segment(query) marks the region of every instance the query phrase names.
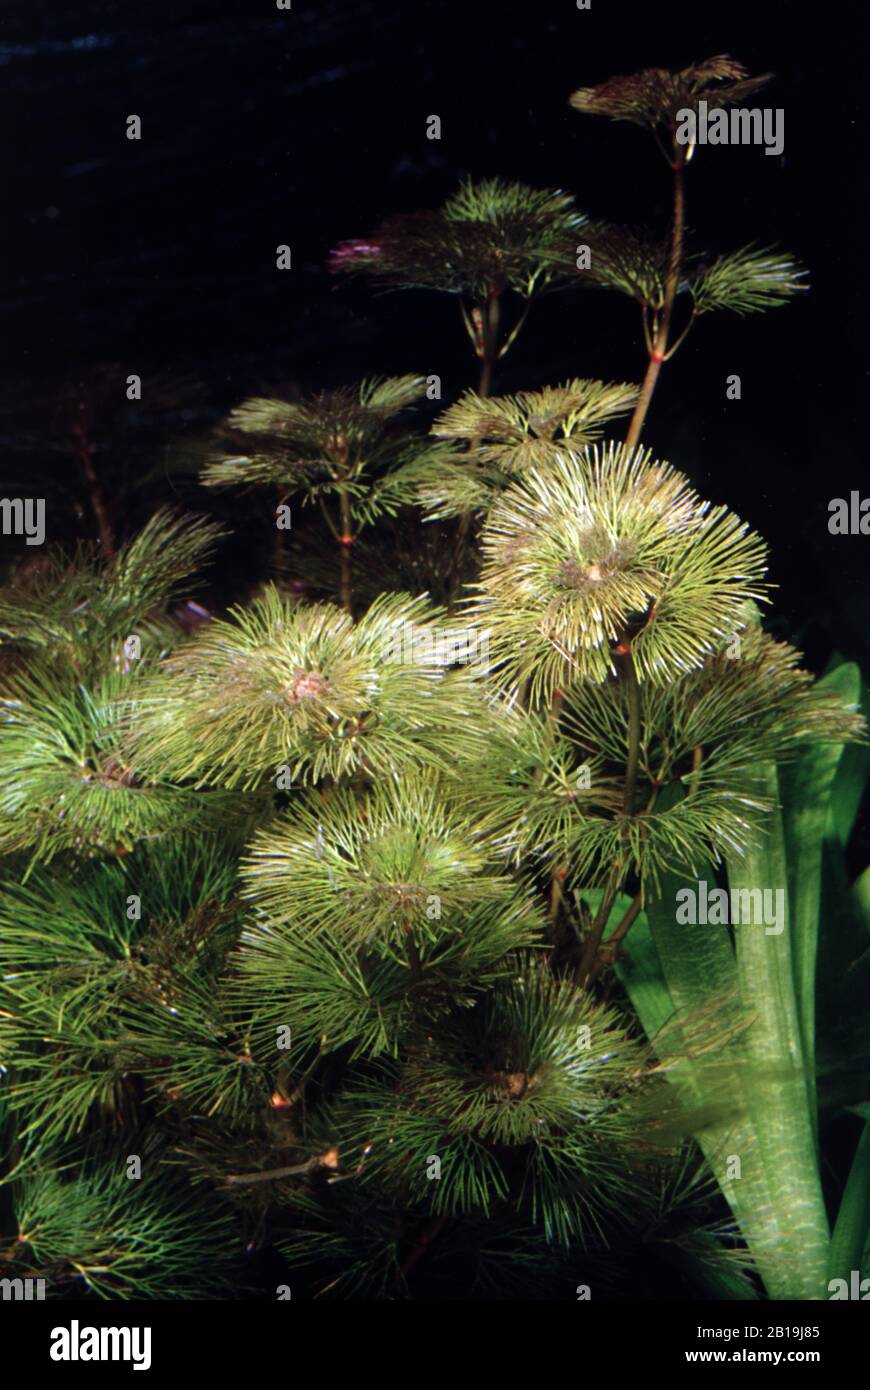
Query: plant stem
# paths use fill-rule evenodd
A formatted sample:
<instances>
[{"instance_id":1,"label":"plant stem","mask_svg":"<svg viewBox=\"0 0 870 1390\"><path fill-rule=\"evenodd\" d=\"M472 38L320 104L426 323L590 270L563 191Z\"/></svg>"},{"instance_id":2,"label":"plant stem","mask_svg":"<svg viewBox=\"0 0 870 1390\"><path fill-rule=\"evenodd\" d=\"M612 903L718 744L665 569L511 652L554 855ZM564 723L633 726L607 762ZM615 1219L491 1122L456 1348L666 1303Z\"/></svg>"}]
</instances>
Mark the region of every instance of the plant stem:
<instances>
[{"instance_id":1,"label":"plant stem","mask_svg":"<svg viewBox=\"0 0 870 1390\"><path fill-rule=\"evenodd\" d=\"M346 488L341 488L339 493L341 528L339 537L340 561L340 596L342 605L352 617L352 577L351 548L353 544L351 502Z\"/></svg>"},{"instance_id":2,"label":"plant stem","mask_svg":"<svg viewBox=\"0 0 870 1390\"><path fill-rule=\"evenodd\" d=\"M626 642L626 650L621 653L620 678L624 685L628 702L628 744L623 803L623 810L626 815L633 815L640 750L641 722L641 708L639 684L631 652Z\"/></svg>"},{"instance_id":3,"label":"plant stem","mask_svg":"<svg viewBox=\"0 0 870 1390\"><path fill-rule=\"evenodd\" d=\"M300 1175L312 1172L319 1166L320 1160L316 1158L307 1160L301 1163L245 1174L229 1174L224 1177L223 1182L228 1185L244 1185L276 1180L284 1177Z\"/></svg>"},{"instance_id":4,"label":"plant stem","mask_svg":"<svg viewBox=\"0 0 870 1390\"><path fill-rule=\"evenodd\" d=\"M606 954L600 947L589 971L588 983L592 983L600 973L606 963L611 963L616 960L621 943L639 915L642 908L643 900L642 890L638 890L632 902L606 943Z\"/></svg>"},{"instance_id":5,"label":"plant stem","mask_svg":"<svg viewBox=\"0 0 870 1390\"><path fill-rule=\"evenodd\" d=\"M408 956L412 981L415 983L419 981L422 975L422 963L419 950L413 935L413 928L406 922L405 927Z\"/></svg>"},{"instance_id":6,"label":"plant stem","mask_svg":"<svg viewBox=\"0 0 870 1390\"><path fill-rule=\"evenodd\" d=\"M471 513L466 512L461 514L456 535L452 568L452 577L448 602L448 607L452 609L458 596L466 557L471 520Z\"/></svg>"},{"instance_id":7,"label":"plant stem","mask_svg":"<svg viewBox=\"0 0 870 1390\"><path fill-rule=\"evenodd\" d=\"M625 816L633 815L640 750L641 724L640 691L629 642L623 639L617 646L619 679L625 686L628 703L628 742L623 800L623 812ZM595 968L601 942L612 908L626 875L622 860L618 860L614 865L575 974L575 980L582 988L587 988L599 971ZM625 927L626 933L634 918Z\"/></svg>"},{"instance_id":8,"label":"plant stem","mask_svg":"<svg viewBox=\"0 0 870 1390\"><path fill-rule=\"evenodd\" d=\"M477 351L482 363L477 395L484 398L490 396L495 363L500 354L498 341L500 317L500 293L496 290L491 290L485 312L481 311L481 329L477 336ZM452 568L452 581L449 599L449 606L454 605L460 587L466 559L472 517L470 511L460 515ZM472 452L476 441L471 446Z\"/></svg>"},{"instance_id":9,"label":"plant stem","mask_svg":"<svg viewBox=\"0 0 870 1390\"><path fill-rule=\"evenodd\" d=\"M320 509L324 519L333 537L338 543L340 534L334 523L323 498L320 498L319 503Z\"/></svg>"},{"instance_id":10,"label":"plant stem","mask_svg":"<svg viewBox=\"0 0 870 1390\"><path fill-rule=\"evenodd\" d=\"M352 470L348 464L349 449L348 441L342 434L335 439L337 450L336 466L332 474L337 483L339 502L340 523L337 538L339 545L340 567L339 589L341 604L352 618L352 573L351 548L354 542L351 496L347 486L348 477ZM328 514L324 511L328 521Z\"/></svg>"},{"instance_id":11,"label":"plant stem","mask_svg":"<svg viewBox=\"0 0 870 1390\"><path fill-rule=\"evenodd\" d=\"M403 1280L407 1279L442 1230L447 1220L447 1215L442 1215L435 1219L420 1235L409 1253L404 1260L400 1268L400 1275Z\"/></svg>"},{"instance_id":12,"label":"plant stem","mask_svg":"<svg viewBox=\"0 0 870 1390\"><path fill-rule=\"evenodd\" d=\"M662 307L656 331L652 336L648 365L625 441L625 449L633 449L637 445L668 348L668 340L674 303L677 291L682 263L685 220L685 207L683 173L684 157L675 145L672 163L673 177L673 210L670 251Z\"/></svg>"},{"instance_id":13,"label":"plant stem","mask_svg":"<svg viewBox=\"0 0 870 1390\"><path fill-rule=\"evenodd\" d=\"M612 870L597 913L584 946L575 974L575 983L583 989L587 989L593 977L593 969L606 925L624 875L621 863L617 863Z\"/></svg>"},{"instance_id":14,"label":"plant stem","mask_svg":"<svg viewBox=\"0 0 870 1390\"><path fill-rule=\"evenodd\" d=\"M76 422L73 426L73 434L76 440L76 453L89 495L91 506L98 527L101 549L106 560L112 559L115 554L115 545L113 529L108 509L93 462L92 449L82 425Z\"/></svg>"},{"instance_id":15,"label":"plant stem","mask_svg":"<svg viewBox=\"0 0 870 1390\"><path fill-rule=\"evenodd\" d=\"M553 870L551 876L550 898L549 903L548 917L551 922L555 921L558 915L562 900L562 893L560 875L562 871L561 866L557 865Z\"/></svg>"},{"instance_id":16,"label":"plant stem","mask_svg":"<svg viewBox=\"0 0 870 1390\"><path fill-rule=\"evenodd\" d=\"M664 360L669 361L674 355L688 335L695 321L696 316L695 311L693 311L685 326L678 336L669 347Z\"/></svg>"},{"instance_id":17,"label":"plant stem","mask_svg":"<svg viewBox=\"0 0 870 1390\"><path fill-rule=\"evenodd\" d=\"M510 331L498 351L497 355L499 360L505 356L510 349L526 321L532 305L531 297L527 302L526 306L514 326Z\"/></svg>"},{"instance_id":18,"label":"plant stem","mask_svg":"<svg viewBox=\"0 0 870 1390\"><path fill-rule=\"evenodd\" d=\"M353 595L352 572L350 568L350 548L353 544L353 538L349 531L345 531L345 525L350 525L350 502L342 491L342 534L339 538L339 557L340 561L339 592L343 607L353 618Z\"/></svg>"},{"instance_id":19,"label":"plant stem","mask_svg":"<svg viewBox=\"0 0 870 1390\"><path fill-rule=\"evenodd\" d=\"M494 289L490 294L483 322L483 327L481 348L482 364L478 393L481 397L488 397L491 393L494 366L499 354L500 293Z\"/></svg>"},{"instance_id":20,"label":"plant stem","mask_svg":"<svg viewBox=\"0 0 870 1390\"><path fill-rule=\"evenodd\" d=\"M698 745L693 749L692 756L692 772L691 777L688 781L687 795L690 795L697 790L698 780L703 763L704 752L702 746Z\"/></svg>"},{"instance_id":21,"label":"plant stem","mask_svg":"<svg viewBox=\"0 0 870 1390\"><path fill-rule=\"evenodd\" d=\"M559 690L555 690L547 715L548 753L552 751L558 731L559 720L564 700L563 693ZM551 875L550 901L549 908L549 919L554 922L558 914L562 899L562 890L561 885L565 870L565 866L555 863Z\"/></svg>"}]
</instances>

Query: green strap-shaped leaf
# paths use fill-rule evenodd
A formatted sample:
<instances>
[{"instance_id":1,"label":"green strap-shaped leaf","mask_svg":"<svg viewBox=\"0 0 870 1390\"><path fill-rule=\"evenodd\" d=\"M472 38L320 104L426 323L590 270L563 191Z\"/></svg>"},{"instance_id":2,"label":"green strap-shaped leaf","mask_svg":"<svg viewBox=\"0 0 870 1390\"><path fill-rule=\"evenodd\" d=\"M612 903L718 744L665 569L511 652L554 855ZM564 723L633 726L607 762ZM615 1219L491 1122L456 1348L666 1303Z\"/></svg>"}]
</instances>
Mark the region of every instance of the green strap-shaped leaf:
<instances>
[{"instance_id":1,"label":"green strap-shaped leaf","mask_svg":"<svg viewBox=\"0 0 870 1390\"><path fill-rule=\"evenodd\" d=\"M816 1127L815 1083L815 982L819 927L823 845L829 826L829 806L833 812L831 796L844 744L812 743L781 776L782 811L787 861L791 943L797 1002L814 1131ZM858 666L849 662L828 673L818 684L839 695L845 704L858 704L861 693L861 678ZM840 819L840 832L846 832L855 790L854 779L839 788L846 807Z\"/></svg>"},{"instance_id":2,"label":"green strap-shaped leaf","mask_svg":"<svg viewBox=\"0 0 870 1390\"><path fill-rule=\"evenodd\" d=\"M727 927L676 923L677 891L686 886L697 891L698 881L674 873L664 876L661 892L631 929L616 969L642 1024L679 1095L690 1121L696 1121L695 1135L760 1271L764 1274L765 1222L772 1195L749 1118L748 1078L741 1046L736 962ZM718 1296L752 1297L751 1288L735 1271L732 1291ZM709 864L699 874L712 887L716 878Z\"/></svg>"},{"instance_id":3,"label":"green strap-shaped leaf","mask_svg":"<svg viewBox=\"0 0 870 1390\"><path fill-rule=\"evenodd\" d=\"M865 1124L855 1153L841 1202L831 1241L828 1277L850 1280L851 1270L864 1271L863 1258L870 1230L870 1119Z\"/></svg>"},{"instance_id":4,"label":"green strap-shaped leaf","mask_svg":"<svg viewBox=\"0 0 870 1390\"><path fill-rule=\"evenodd\" d=\"M870 774L870 745L854 743L845 747L838 763L830 798L828 822L828 836L834 838L844 849L850 839ZM841 691L850 702L859 700L866 721L870 724L870 688L861 677L859 668L853 664L844 662L842 656L835 654L821 682ZM836 685L831 678L839 675L841 671L850 672L848 678L843 678L843 685ZM858 695L855 696L851 672L857 675Z\"/></svg>"},{"instance_id":5,"label":"green strap-shaped leaf","mask_svg":"<svg viewBox=\"0 0 870 1390\"><path fill-rule=\"evenodd\" d=\"M653 938L675 1008L687 1057L691 1059L691 1084L701 1118L711 1114L713 1121L697 1131L697 1138L746 1241L757 1268L768 1289L779 1282L782 1254L777 1245L778 1228L769 1219L777 1200L776 1181L764 1159L764 1150L754 1123L752 1100L756 1079L755 1058L744 1046L744 1035L750 1023L740 997L737 961L727 924L676 920L681 890L688 889L697 905L703 891L711 895L717 884L712 864L703 864L692 878L686 872L665 875L660 896L647 909Z\"/></svg>"},{"instance_id":6,"label":"green strap-shaped leaf","mask_svg":"<svg viewBox=\"0 0 870 1390\"><path fill-rule=\"evenodd\" d=\"M753 1250L757 1258L765 1257L764 1283L773 1299L824 1298L830 1239L816 1156L814 1117L808 1093L801 1015L796 994L795 954L806 966L808 952L794 949L796 925L789 912L785 837L781 815L776 811L765 817L758 844L741 856L733 853L726 858L731 892L758 889L783 896L778 901L785 905L785 927L778 934L772 925L751 921L734 925L739 990L742 1005L752 1019L742 1044L751 1066L750 1109L761 1160L767 1169L772 1200L766 1216L766 1251ZM780 800L776 765L766 763L758 771L758 790L776 804ZM804 988L812 988L813 979L804 979Z\"/></svg>"}]
</instances>

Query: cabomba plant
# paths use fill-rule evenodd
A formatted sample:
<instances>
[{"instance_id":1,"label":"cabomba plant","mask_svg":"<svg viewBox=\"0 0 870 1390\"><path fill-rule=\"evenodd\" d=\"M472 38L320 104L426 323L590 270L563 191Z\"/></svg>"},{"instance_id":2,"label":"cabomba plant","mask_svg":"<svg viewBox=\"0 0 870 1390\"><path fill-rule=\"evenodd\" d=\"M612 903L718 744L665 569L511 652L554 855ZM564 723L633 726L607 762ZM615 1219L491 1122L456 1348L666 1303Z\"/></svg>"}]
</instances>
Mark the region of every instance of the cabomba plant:
<instances>
[{"instance_id":1,"label":"cabomba plant","mask_svg":"<svg viewBox=\"0 0 870 1390\"><path fill-rule=\"evenodd\" d=\"M225 439L203 471L202 480L209 487L274 484L280 510L286 498L301 492L305 504L317 503L338 549L340 565L339 594L346 611L353 612L352 547L362 529L384 515L395 515L401 504L415 498L406 478L411 462L419 468L427 457L436 458L445 451L434 439L427 448L415 433L395 425L395 417L426 392L425 378L406 376L401 378L364 380L355 388L342 388L299 402L251 399L232 412L222 431ZM226 453L226 444L237 446L232 454Z\"/></svg>"},{"instance_id":2,"label":"cabomba plant","mask_svg":"<svg viewBox=\"0 0 870 1390\"><path fill-rule=\"evenodd\" d=\"M763 627L768 561L762 539L639 441L659 372L699 316L718 307L745 313L786 302L804 274L781 252L744 250L701 264L685 245L683 176L692 152L674 136L680 108L740 102L766 81L721 57L674 74L655 70L574 93L575 108L648 126L673 170L675 216L662 245L578 214L566 193L468 181L441 211L387 219L367 240L342 243L331 267L457 295L482 375L422 433L409 411L427 394L424 377L374 378L295 401L252 398L230 414L202 474L205 487L267 487L276 501L314 502L337 549L335 601L301 602L279 580L217 618L196 604L197 632L179 620L221 530L165 511L102 563L88 548L13 574L0 598L0 1036L5 1270L47 1278L50 1296L162 1297L254 1289L253 1252L279 1252L283 1281L335 1296L592 1297L664 1287L697 1298L821 1298L867 1264L870 1151L862 1138L836 1212L824 1165L827 1122L849 1107L865 1121L870 1044L863 1002L870 951L870 869L851 885L844 858L868 774L858 671L837 659L818 682ZM495 370L543 292L614 287L640 302L649 362L641 385L585 379L493 396ZM384 514L414 528L414 505L430 523L454 525L452 602L394 591L360 603L351 566L351 543ZM458 582L475 552L478 572L462 594ZM631 411L626 440L613 439L614 423Z\"/></svg>"}]
</instances>

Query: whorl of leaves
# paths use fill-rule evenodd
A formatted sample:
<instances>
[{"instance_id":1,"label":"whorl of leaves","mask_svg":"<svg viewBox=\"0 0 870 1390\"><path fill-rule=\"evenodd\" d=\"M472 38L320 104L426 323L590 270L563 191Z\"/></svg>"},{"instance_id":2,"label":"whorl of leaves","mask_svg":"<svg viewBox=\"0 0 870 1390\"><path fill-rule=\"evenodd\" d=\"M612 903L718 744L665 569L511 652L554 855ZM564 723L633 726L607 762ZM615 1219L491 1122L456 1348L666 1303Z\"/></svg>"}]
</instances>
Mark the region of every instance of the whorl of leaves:
<instances>
[{"instance_id":1,"label":"whorl of leaves","mask_svg":"<svg viewBox=\"0 0 870 1390\"><path fill-rule=\"evenodd\" d=\"M412 978L407 951L400 955L388 931L349 951L347 920L306 933L293 920L277 926L257 908L242 936L238 954L238 996L255 1009L252 1037L262 1056L274 1042L277 1030L292 1016L294 1046L324 1053L348 1047L350 1057L395 1056L423 1017L436 1023L454 1008L471 1006L481 990L487 989L504 976L506 952L542 939L543 913L536 899L516 893L501 901L470 902L467 907L441 915L437 943L420 939L418 976Z\"/></svg>"},{"instance_id":2,"label":"whorl of leaves","mask_svg":"<svg viewBox=\"0 0 870 1390\"><path fill-rule=\"evenodd\" d=\"M862 736L863 720L860 712L845 707L839 697L799 666L800 653L788 643L776 641L765 632L749 604L730 637L696 669L669 685L644 684L641 691L642 733L641 767L651 783L669 779L676 769L685 769L694 749L704 748L705 764L712 758L725 761L732 779L740 768L747 772L761 762L791 758L807 741L850 741ZM563 717L564 725L581 748L593 748L609 763L624 767L628 744L628 707L614 687L606 701L595 688L579 683L571 687Z\"/></svg>"},{"instance_id":3,"label":"whorl of leaves","mask_svg":"<svg viewBox=\"0 0 870 1390\"><path fill-rule=\"evenodd\" d=\"M305 934L328 928L352 945L361 946L375 939L403 948L411 932L419 945L438 946L447 922L480 903L506 903L516 890L511 880L493 871L491 848L462 811L448 805L431 778L405 775L400 783L391 779L378 783L363 800L349 790L311 791L284 817L257 833L241 869L245 897L253 898L271 922L288 924Z\"/></svg>"},{"instance_id":4,"label":"whorl of leaves","mask_svg":"<svg viewBox=\"0 0 870 1390\"><path fill-rule=\"evenodd\" d=\"M223 985L223 964L241 926L234 897L236 863L231 840L201 834L169 847L148 847L124 864L95 862L72 879L53 868L36 870L26 884L18 884L12 871L0 887L0 1060L8 1073L4 1090L10 1112L20 1120L19 1136L36 1135L42 1144L76 1136L92 1118L136 1117L134 1097L145 1091L154 1102L221 1116L225 1122L244 1123L263 1111L274 1084L273 1076L249 1054L242 1011L229 1005ZM274 1075L274 1048L264 1056Z\"/></svg>"},{"instance_id":5,"label":"whorl of leaves","mask_svg":"<svg viewBox=\"0 0 870 1390\"><path fill-rule=\"evenodd\" d=\"M577 279L574 254L575 234L586 219L574 208L572 197L559 190L537 190L518 183L492 179L475 183L468 179L440 210L398 215L386 219L367 239L342 242L331 254L330 269L338 273L369 273L391 288L427 288L466 296L478 303L508 287L526 299L547 289L555 289Z\"/></svg>"},{"instance_id":6,"label":"whorl of leaves","mask_svg":"<svg viewBox=\"0 0 870 1390\"><path fill-rule=\"evenodd\" d=\"M123 641L136 633L168 643L174 636L156 611L183 593L188 580L210 559L217 541L225 534L220 526L202 518L185 516L163 508L151 517L139 533L106 563L95 544L80 544L71 560L59 550L47 551L35 566L0 589L0 641L62 655L71 669L81 672L91 661L104 671L123 662Z\"/></svg>"},{"instance_id":7,"label":"whorl of leaves","mask_svg":"<svg viewBox=\"0 0 870 1390\"><path fill-rule=\"evenodd\" d=\"M410 460L427 453L426 443L405 428L396 426L396 417L423 396L427 385L423 377L409 375L395 378L367 378L355 386L325 391L299 402L253 397L232 411L221 430L225 439L202 472L202 482L211 487L274 485L291 493L302 490L307 501L317 501L341 491L350 497L355 520L365 523L409 500L391 477Z\"/></svg>"},{"instance_id":8,"label":"whorl of leaves","mask_svg":"<svg viewBox=\"0 0 870 1390\"><path fill-rule=\"evenodd\" d=\"M595 446L578 454L565 452L546 468L535 469L508 488L489 514L481 536L483 568L469 615L490 633L490 660L495 673L512 687L527 680L533 702L550 701L555 690L578 678L602 681L615 672L614 647L629 642L639 678L663 684L699 665L733 631L746 598L763 598L764 545L728 508L702 503L683 475L643 451L632 452L611 443L604 451Z\"/></svg>"},{"instance_id":9,"label":"whorl of leaves","mask_svg":"<svg viewBox=\"0 0 870 1390\"><path fill-rule=\"evenodd\" d=\"M678 290L691 293L695 317L712 310L727 309L742 315L778 307L809 287L804 281L808 272L786 253L773 248L755 248L750 245L707 262L697 253L686 258ZM613 289L633 299L644 309L660 310L664 302L669 254L667 243L624 227L603 223L589 223L583 234L590 251L590 264L583 274L589 286Z\"/></svg>"},{"instance_id":10,"label":"whorl of leaves","mask_svg":"<svg viewBox=\"0 0 870 1390\"><path fill-rule=\"evenodd\" d=\"M747 605L730 638L695 670L668 684L644 682L640 690L641 713L638 770L632 814L624 813L624 773L629 751L629 704L624 685L613 678L601 685L577 679L564 690L559 722L507 699L496 700L486 756L469 780L464 806L481 830L512 863L531 867L543 860L551 870L567 869L567 888L590 888L606 884L614 859L619 857L649 892L654 891L663 871L719 861L725 852L741 851L757 840L771 802L756 780L760 764L793 758L807 742L862 742L865 728L859 711L844 706L837 693L799 667L799 652L765 634L753 605Z\"/></svg>"},{"instance_id":11,"label":"whorl of leaves","mask_svg":"<svg viewBox=\"0 0 870 1390\"><path fill-rule=\"evenodd\" d=\"M101 562L94 547L80 546L70 562L59 552L48 554L38 568L13 581L0 593L0 637L5 638L10 659L0 680L0 730L5 756L0 762L0 851L33 850L33 863L66 851L85 857L126 855L142 840L172 836L181 829L206 828L214 814L235 814L233 808L143 775L124 750L122 709L162 653L181 642L182 631L165 612L167 603L183 594L193 573L210 555L223 530L211 522L161 510L109 562Z\"/></svg>"},{"instance_id":12,"label":"whorl of leaves","mask_svg":"<svg viewBox=\"0 0 870 1390\"><path fill-rule=\"evenodd\" d=\"M596 720L607 725L614 743L618 733L628 749L628 711L615 681L610 689L581 683L571 695L581 714L575 717L575 703L566 704L558 736L547 738L547 722L539 716L516 710L514 726L493 741L491 765L482 769L468 802L495 845L511 862L520 865L543 861L570 890L604 888L617 860L643 884L645 892L654 892L665 870L718 859L723 851L742 849L755 838L761 816L770 805L754 788L749 773L724 759L724 774L714 752L702 783L692 772L692 757L675 759L651 737L643 739L635 808L627 815L623 805L624 767L609 751L603 756L594 743ZM666 808L661 803L659 787L672 781L693 787L693 794Z\"/></svg>"},{"instance_id":13,"label":"whorl of leaves","mask_svg":"<svg viewBox=\"0 0 870 1390\"><path fill-rule=\"evenodd\" d=\"M475 454L483 461L495 463L507 473L521 473L537 463L552 458L554 447L564 443L576 448L600 437L604 424L626 412L636 401L639 389L632 384L573 379L561 385L509 396L482 398L474 391L468 391L435 421L432 433L446 439L460 439L475 445Z\"/></svg>"},{"instance_id":14,"label":"whorl of leaves","mask_svg":"<svg viewBox=\"0 0 870 1390\"><path fill-rule=\"evenodd\" d=\"M635 1092L644 1080L643 1048L629 1036L616 1013L553 975L546 966L517 955L512 978L495 986L474 1006L419 1037L392 1079L362 1083L350 1091L338 1113L335 1127L340 1151L352 1152L363 1142L368 1148L360 1180L404 1191L410 1201L428 1200L434 1216L491 1211L504 1203L533 1219L549 1242L594 1239L601 1216L642 1200L643 1175L652 1165L632 1109ZM440 1180L434 1183L426 1177L433 1154L440 1159Z\"/></svg>"},{"instance_id":15,"label":"whorl of leaves","mask_svg":"<svg viewBox=\"0 0 870 1390\"><path fill-rule=\"evenodd\" d=\"M498 852L517 864L542 854L563 860L594 818L611 818L621 810L624 769L601 757L590 741L568 736L545 715L527 709L519 703L495 699L493 729L487 741L487 752L465 793L465 806ZM610 701L611 690L595 686L582 686L593 702Z\"/></svg>"},{"instance_id":16,"label":"whorl of leaves","mask_svg":"<svg viewBox=\"0 0 870 1390\"><path fill-rule=\"evenodd\" d=\"M552 458L562 444L577 448L600 437L606 424L631 408L637 398L638 388L631 384L572 379L559 386L508 396L483 398L469 390L437 419L431 432L442 440L466 445L466 451L419 465L414 472L416 496L432 520L490 508L511 479Z\"/></svg>"},{"instance_id":17,"label":"whorl of leaves","mask_svg":"<svg viewBox=\"0 0 870 1390\"><path fill-rule=\"evenodd\" d=\"M428 1238L434 1224L426 1202L403 1205L401 1223L396 1221L395 1200L388 1186L369 1182L362 1187L347 1181L318 1193L298 1189L288 1195L286 1206L292 1223L277 1245L292 1268L304 1268L315 1278L319 1298L344 1300L350 1297L395 1298L410 1293L415 1283L414 1253ZM547 1245L532 1220L519 1218L514 1211L499 1209L485 1217L477 1212L453 1219L438 1218L438 1244L423 1272L427 1289L440 1288L446 1298L550 1300L562 1297L565 1288L575 1288L581 1277L578 1257L585 1273L588 1255ZM601 1256L601 1279L610 1262L608 1251ZM463 1283L457 1284L457 1269L463 1270Z\"/></svg>"},{"instance_id":18,"label":"whorl of leaves","mask_svg":"<svg viewBox=\"0 0 870 1390\"><path fill-rule=\"evenodd\" d=\"M238 1285L243 1266L236 1254L243 1238L238 1220L230 1205L168 1166L158 1148L140 1135L128 1134L123 1147L92 1142L81 1151L68 1151L57 1164L33 1155L15 1173L10 1193L19 1234L13 1250L13 1262L3 1268L12 1277L45 1277L49 1297L140 1300L229 1296ZM160 1171L138 1182L130 1180L120 1153L140 1153L144 1164Z\"/></svg>"},{"instance_id":19,"label":"whorl of leaves","mask_svg":"<svg viewBox=\"0 0 870 1390\"><path fill-rule=\"evenodd\" d=\"M864 722L859 711L845 707L838 695L799 667L800 653L765 634L756 615L748 609L728 641L697 669L668 685L645 683L641 688L641 732L635 825L627 821L621 833L631 852L632 868L649 890L654 889L662 869L697 866L731 852L741 852L758 839L770 802L757 783L757 769L767 761L792 759L807 742L855 742L864 738ZM564 805L542 806L538 817L539 844L567 845L574 877L600 882L611 851L618 852L619 815L608 831L602 829L600 805L612 778L626 763L629 744L629 711L624 689L614 684L605 700L599 689L580 682L570 688L561 723L577 759L599 757L605 772L592 772L590 790L574 800L572 824L564 824ZM515 820L514 841L522 845L530 830ZM673 784L686 796L662 797L659 789ZM506 789L491 804L511 807Z\"/></svg>"},{"instance_id":20,"label":"whorl of leaves","mask_svg":"<svg viewBox=\"0 0 870 1390\"><path fill-rule=\"evenodd\" d=\"M612 289L626 295L645 307L660 309L664 301L669 255L669 247L666 241L659 240L644 232L604 222L595 222L584 229L583 238L590 251L590 264L582 273L584 281L591 286Z\"/></svg>"},{"instance_id":21,"label":"whorl of leaves","mask_svg":"<svg viewBox=\"0 0 870 1390\"><path fill-rule=\"evenodd\" d=\"M788 643L777 641L764 631L756 616L748 616L738 625L731 639L698 669L670 687L649 687L643 691L643 721L650 740L668 749L666 772L698 746L727 759L731 767L749 770L762 761L789 759L808 741L829 742L852 741L863 736L863 719L859 711L845 707L840 697L800 667L800 653ZM593 736L615 754L620 746L607 736L604 723L597 721ZM651 770L656 760L650 756Z\"/></svg>"},{"instance_id":22,"label":"whorl of leaves","mask_svg":"<svg viewBox=\"0 0 870 1390\"><path fill-rule=\"evenodd\" d=\"M196 639L168 658L128 706L128 741L133 754L151 774L204 785L251 789L283 776L302 783L329 778L390 775L419 763L448 767L478 744L473 721L467 716L480 704L473 677L462 670L447 671L451 657L438 641L443 614L425 599L396 594L382 595L356 624L334 605L296 605L271 587L248 607L234 608L228 619L212 622Z\"/></svg>"},{"instance_id":23,"label":"whorl of leaves","mask_svg":"<svg viewBox=\"0 0 870 1390\"><path fill-rule=\"evenodd\" d=\"M771 73L751 78L744 66L726 55L720 55L674 72L658 68L647 69L631 76L616 76L596 86L578 89L570 97L570 105L581 113L606 116L612 119L627 121L654 131L664 125L673 131L678 111L697 108L702 99L711 107L721 108L742 103L769 82Z\"/></svg>"},{"instance_id":24,"label":"whorl of leaves","mask_svg":"<svg viewBox=\"0 0 870 1390\"><path fill-rule=\"evenodd\" d=\"M808 272L786 254L771 247L756 249L750 246L722 256L690 277L689 287L694 303L694 312L698 315L718 309L732 310L742 316L756 312L762 312L786 303L797 294L808 289L804 279Z\"/></svg>"},{"instance_id":25,"label":"whorl of leaves","mask_svg":"<svg viewBox=\"0 0 870 1390\"><path fill-rule=\"evenodd\" d=\"M34 862L45 862L64 850L88 858L129 854L139 841L171 837L183 829L207 829L215 814L234 815L238 808L224 798L200 797L161 778L147 776L126 756L121 711L146 673L148 663L142 659L93 681L88 688L71 680L60 681L56 670L46 658L7 678L0 704L0 734L5 752L0 764L0 851L32 850Z\"/></svg>"}]
</instances>

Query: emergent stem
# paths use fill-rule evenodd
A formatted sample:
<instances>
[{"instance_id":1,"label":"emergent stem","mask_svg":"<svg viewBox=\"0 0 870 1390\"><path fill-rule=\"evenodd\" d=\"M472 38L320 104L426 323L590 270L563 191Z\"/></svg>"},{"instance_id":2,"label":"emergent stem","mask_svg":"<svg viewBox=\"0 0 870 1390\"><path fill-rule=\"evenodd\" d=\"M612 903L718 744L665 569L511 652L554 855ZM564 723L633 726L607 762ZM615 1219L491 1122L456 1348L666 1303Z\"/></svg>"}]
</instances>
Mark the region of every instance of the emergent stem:
<instances>
[{"instance_id":1,"label":"emergent stem","mask_svg":"<svg viewBox=\"0 0 870 1390\"><path fill-rule=\"evenodd\" d=\"M673 176L673 212L669 261L666 275L663 301L656 332L652 335L648 365L625 441L625 449L633 449L637 445L657 382L662 364L666 357L671 320L682 266L685 219L684 187L683 178L684 156L675 144L672 164Z\"/></svg>"},{"instance_id":2,"label":"emergent stem","mask_svg":"<svg viewBox=\"0 0 870 1390\"><path fill-rule=\"evenodd\" d=\"M492 289L489 296L484 317L481 347L482 366L478 392L481 397L488 397L491 393L494 366L499 354L500 292Z\"/></svg>"},{"instance_id":3,"label":"emergent stem","mask_svg":"<svg viewBox=\"0 0 870 1390\"><path fill-rule=\"evenodd\" d=\"M500 292L494 288L490 293L485 311L476 311L481 327L477 337L477 351L482 363L477 395L484 398L490 396L495 363L499 355ZM451 590L448 603L452 606L458 595L464 570L472 518L471 512L463 512L459 519L453 561Z\"/></svg>"},{"instance_id":4,"label":"emergent stem","mask_svg":"<svg viewBox=\"0 0 870 1390\"><path fill-rule=\"evenodd\" d=\"M105 559L110 560L115 556L115 542L112 524L103 492L93 461L92 447L82 426L77 423L73 427L73 433L76 440L76 452L98 529L101 549Z\"/></svg>"},{"instance_id":5,"label":"emergent stem","mask_svg":"<svg viewBox=\"0 0 870 1390\"><path fill-rule=\"evenodd\" d=\"M352 615L352 577L351 548L353 544L351 501L349 493L343 486L339 492L341 528L339 538L340 560L340 596L342 605L348 613Z\"/></svg>"}]
</instances>

